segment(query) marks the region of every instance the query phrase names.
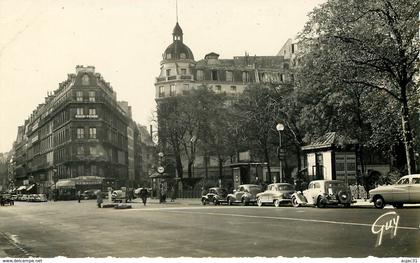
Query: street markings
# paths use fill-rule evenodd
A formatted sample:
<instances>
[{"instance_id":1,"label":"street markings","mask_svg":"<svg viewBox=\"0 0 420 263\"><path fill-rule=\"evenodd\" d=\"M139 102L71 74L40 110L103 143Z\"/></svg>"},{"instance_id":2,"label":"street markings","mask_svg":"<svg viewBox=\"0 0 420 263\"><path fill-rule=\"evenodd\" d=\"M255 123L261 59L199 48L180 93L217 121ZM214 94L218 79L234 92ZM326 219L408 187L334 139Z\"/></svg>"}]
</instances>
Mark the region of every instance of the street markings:
<instances>
[{"instance_id":1,"label":"street markings","mask_svg":"<svg viewBox=\"0 0 420 263\"><path fill-rule=\"evenodd\" d=\"M197 212L181 211L186 209L180 209L179 211L172 209L164 209L168 212L172 213L191 214L200 215L223 216L231 217L252 218L278 220L295 221L306 222L321 223L328 224L343 225L358 226L362 226L371 228L372 224L359 223L353 222L332 221L326 220L311 219L299 218L281 217L269 216L262 216L254 215L236 214L219 213L207 212ZM412 230L420 230L415 227L409 227L399 226L399 229Z\"/></svg>"},{"instance_id":2,"label":"street markings","mask_svg":"<svg viewBox=\"0 0 420 263\"><path fill-rule=\"evenodd\" d=\"M9 233L6 233L0 232L5 238L9 243L15 247L27 257L38 257L32 253L29 252L23 247L18 239L17 235L13 235Z\"/></svg>"}]
</instances>

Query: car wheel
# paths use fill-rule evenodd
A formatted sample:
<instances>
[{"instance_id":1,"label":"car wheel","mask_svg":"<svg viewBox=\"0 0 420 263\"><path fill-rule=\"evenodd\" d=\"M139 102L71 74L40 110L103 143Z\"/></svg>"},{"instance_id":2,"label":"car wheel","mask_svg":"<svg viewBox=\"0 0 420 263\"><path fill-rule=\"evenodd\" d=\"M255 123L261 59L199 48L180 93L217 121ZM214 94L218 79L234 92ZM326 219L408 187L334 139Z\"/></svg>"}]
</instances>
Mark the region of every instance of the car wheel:
<instances>
[{"instance_id":1,"label":"car wheel","mask_svg":"<svg viewBox=\"0 0 420 263\"><path fill-rule=\"evenodd\" d=\"M277 207L281 206L280 205L280 202L277 198L274 202L274 206Z\"/></svg>"},{"instance_id":2,"label":"car wheel","mask_svg":"<svg viewBox=\"0 0 420 263\"><path fill-rule=\"evenodd\" d=\"M244 206L248 206L249 202L244 198L243 197L242 202Z\"/></svg>"},{"instance_id":3,"label":"car wheel","mask_svg":"<svg viewBox=\"0 0 420 263\"><path fill-rule=\"evenodd\" d=\"M374 201L374 206L379 209L381 209L385 206L385 202L383 198L380 196L376 197L375 196L373 203Z\"/></svg>"},{"instance_id":4,"label":"car wheel","mask_svg":"<svg viewBox=\"0 0 420 263\"><path fill-rule=\"evenodd\" d=\"M202 204L205 205L209 204L208 203L208 201L207 200L203 198L202 200Z\"/></svg>"},{"instance_id":5,"label":"car wheel","mask_svg":"<svg viewBox=\"0 0 420 263\"><path fill-rule=\"evenodd\" d=\"M291 200L292 205L295 207L299 207L300 205L298 202L296 197L294 195Z\"/></svg>"},{"instance_id":6,"label":"car wheel","mask_svg":"<svg viewBox=\"0 0 420 263\"><path fill-rule=\"evenodd\" d=\"M233 203L230 197L229 199L228 197L227 202L229 206L232 206Z\"/></svg>"},{"instance_id":7,"label":"car wheel","mask_svg":"<svg viewBox=\"0 0 420 263\"><path fill-rule=\"evenodd\" d=\"M402 206L405 204L401 203L395 203L397 204L393 204L394 208L400 209L404 207Z\"/></svg>"},{"instance_id":8,"label":"car wheel","mask_svg":"<svg viewBox=\"0 0 420 263\"><path fill-rule=\"evenodd\" d=\"M263 203L261 199L259 198L257 198L257 204L260 208L263 204Z\"/></svg>"},{"instance_id":9,"label":"car wheel","mask_svg":"<svg viewBox=\"0 0 420 263\"><path fill-rule=\"evenodd\" d=\"M215 206L219 205L219 201L218 200L214 200L213 203Z\"/></svg>"},{"instance_id":10,"label":"car wheel","mask_svg":"<svg viewBox=\"0 0 420 263\"><path fill-rule=\"evenodd\" d=\"M317 200L316 206L319 208L325 208L326 204L324 199L320 196L319 196Z\"/></svg>"}]
</instances>

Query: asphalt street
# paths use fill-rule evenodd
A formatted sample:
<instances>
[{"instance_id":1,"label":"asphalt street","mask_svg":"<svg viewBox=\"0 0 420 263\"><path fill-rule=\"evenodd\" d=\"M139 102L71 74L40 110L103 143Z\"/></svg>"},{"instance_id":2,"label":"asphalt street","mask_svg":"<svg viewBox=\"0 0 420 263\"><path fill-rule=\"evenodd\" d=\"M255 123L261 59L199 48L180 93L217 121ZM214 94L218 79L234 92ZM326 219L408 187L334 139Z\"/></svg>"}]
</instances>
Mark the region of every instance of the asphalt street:
<instances>
[{"instance_id":1,"label":"asphalt street","mask_svg":"<svg viewBox=\"0 0 420 263\"><path fill-rule=\"evenodd\" d=\"M133 203L133 209L118 210L111 208L97 208L94 200L78 202L74 201L39 203L16 202L15 206L0 207L0 257L40 257L47 258L59 256L72 257L183 257L278 257L366 257L370 255L380 257L420 257L420 206L395 210L391 208L380 210L370 207L334 208L321 209L309 207L294 208L289 206L278 207L234 206L201 206L198 202L181 202L162 204L154 203L145 207L139 203ZM384 234L381 246L376 246L378 235L371 233L371 226L380 215L394 211L400 216L396 236L392 239L390 234Z\"/></svg>"}]
</instances>

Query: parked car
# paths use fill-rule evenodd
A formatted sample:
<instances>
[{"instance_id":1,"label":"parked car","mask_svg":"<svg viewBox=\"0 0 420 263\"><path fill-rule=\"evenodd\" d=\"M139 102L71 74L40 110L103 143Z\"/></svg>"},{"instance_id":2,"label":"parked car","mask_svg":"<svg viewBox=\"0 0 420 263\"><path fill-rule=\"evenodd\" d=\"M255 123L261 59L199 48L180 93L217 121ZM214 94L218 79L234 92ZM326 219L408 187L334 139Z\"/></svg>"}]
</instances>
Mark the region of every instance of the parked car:
<instances>
[{"instance_id":1,"label":"parked car","mask_svg":"<svg viewBox=\"0 0 420 263\"><path fill-rule=\"evenodd\" d=\"M14 200L11 194L5 193L1 194L0 195L0 204L1 206L5 206L7 204L11 206L12 205L14 205Z\"/></svg>"},{"instance_id":2,"label":"parked car","mask_svg":"<svg viewBox=\"0 0 420 263\"><path fill-rule=\"evenodd\" d=\"M36 194L35 196L34 194L33 201L36 202L47 202L47 199L46 194Z\"/></svg>"},{"instance_id":3,"label":"parked car","mask_svg":"<svg viewBox=\"0 0 420 263\"><path fill-rule=\"evenodd\" d=\"M227 202L230 206L234 203L241 203L244 205L248 205L251 203L256 203L257 199L256 200L256 195L261 192L262 192L262 187L258 185L252 184L242 184L244 185L239 185L236 190L234 190L232 194L228 194L227 198Z\"/></svg>"},{"instance_id":4,"label":"parked car","mask_svg":"<svg viewBox=\"0 0 420 263\"><path fill-rule=\"evenodd\" d=\"M35 194L31 194L29 195L28 196L27 201L30 202L34 202L37 195Z\"/></svg>"},{"instance_id":5,"label":"parked car","mask_svg":"<svg viewBox=\"0 0 420 263\"><path fill-rule=\"evenodd\" d=\"M90 190L86 190L81 194L82 198L83 199L87 200L88 199L96 199L97 197L97 193L101 190L97 189L88 189Z\"/></svg>"},{"instance_id":6,"label":"parked car","mask_svg":"<svg viewBox=\"0 0 420 263\"><path fill-rule=\"evenodd\" d=\"M127 200L127 194L125 193L121 190L114 190L111 194L111 198L112 202L118 202L120 203L126 200Z\"/></svg>"},{"instance_id":7,"label":"parked car","mask_svg":"<svg viewBox=\"0 0 420 263\"><path fill-rule=\"evenodd\" d=\"M370 198L370 202L372 202L376 208L382 209L386 204L390 204L397 208L402 208L404 204L409 203L420 203L420 174L414 174L412 175L406 175L399 179L396 183L392 185L380 186L376 188L369 191Z\"/></svg>"},{"instance_id":8,"label":"parked car","mask_svg":"<svg viewBox=\"0 0 420 263\"><path fill-rule=\"evenodd\" d=\"M212 187L214 188L210 188L207 194L203 196L202 197L202 204L205 205L210 203L210 202L214 204L214 205L218 205L222 203L227 203L227 199L228 193L226 189L217 187Z\"/></svg>"},{"instance_id":9,"label":"parked car","mask_svg":"<svg viewBox=\"0 0 420 263\"><path fill-rule=\"evenodd\" d=\"M293 206L297 207L301 205L313 205L319 208L323 208L327 205L344 205L344 207L350 207L351 203L353 202L350 189L347 187L343 181L335 180L316 180L309 183L308 189L301 192L297 192L292 195L292 202Z\"/></svg>"},{"instance_id":10,"label":"parked car","mask_svg":"<svg viewBox=\"0 0 420 263\"><path fill-rule=\"evenodd\" d=\"M258 206L262 206L264 204L274 204L276 208L277 207L282 203L290 203L291 201L291 196L295 191L294 186L290 184L286 183L276 183L268 185L267 190L263 192L256 195L257 199L257 202Z\"/></svg>"},{"instance_id":11,"label":"parked car","mask_svg":"<svg viewBox=\"0 0 420 263\"><path fill-rule=\"evenodd\" d=\"M28 196L29 195L23 194L20 199L22 201L28 201Z\"/></svg>"}]
</instances>

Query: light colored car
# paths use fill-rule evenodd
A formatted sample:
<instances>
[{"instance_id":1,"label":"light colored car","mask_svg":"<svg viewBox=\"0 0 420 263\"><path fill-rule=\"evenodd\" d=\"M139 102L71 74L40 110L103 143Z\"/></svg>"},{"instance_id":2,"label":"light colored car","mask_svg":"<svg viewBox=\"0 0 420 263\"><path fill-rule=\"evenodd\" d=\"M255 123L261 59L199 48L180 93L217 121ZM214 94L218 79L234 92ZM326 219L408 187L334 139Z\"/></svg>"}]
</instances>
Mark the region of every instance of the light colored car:
<instances>
[{"instance_id":1,"label":"light colored car","mask_svg":"<svg viewBox=\"0 0 420 263\"><path fill-rule=\"evenodd\" d=\"M322 208L328 205L337 205L341 204L346 207L350 207L351 203L353 202L350 189L346 186L344 182L337 180L316 180L309 183L308 189L301 192L297 192L292 195L292 205L296 207L303 205L313 205Z\"/></svg>"},{"instance_id":2,"label":"light colored car","mask_svg":"<svg viewBox=\"0 0 420 263\"><path fill-rule=\"evenodd\" d=\"M266 191L257 194L257 202L258 206L262 206L264 204L274 204L276 208L277 206L278 208L281 203L290 203L291 201L291 196L295 191L294 186L290 184L286 183L276 183L268 185L268 186Z\"/></svg>"},{"instance_id":3,"label":"light colored car","mask_svg":"<svg viewBox=\"0 0 420 263\"><path fill-rule=\"evenodd\" d=\"M261 192L262 192L262 190L261 186L253 184L242 184L244 185L239 185L236 190L234 190L232 194L228 194L227 198L227 202L230 206L234 203L241 203L246 206L250 204L251 203L256 203L257 199L256 200L256 195Z\"/></svg>"},{"instance_id":4,"label":"light colored car","mask_svg":"<svg viewBox=\"0 0 420 263\"><path fill-rule=\"evenodd\" d=\"M28 196L29 195L23 194L20 199L22 201L28 201Z\"/></svg>"},{"instance_id":5,"label":"light colored car","mask_svg":"<svg viewBox=\"0 0 420 263\"><path fill-rule=\"evenodd\" d=\"M405 203L420 203L420 174L415 174L413 175L406 175L399 179L396 183L392 185L380 186L376 188L369 191L370 198L370 202L373 202L375 207L380 209L384 207L386 204L390 204L397 208L402 208Z\"/></svg>"},{"instance_id":6,"label":"light colored car","mask_svg":"<svg viewBox=\"0 0 420 263\"><path fill-rule=\"evenodd\" d=\"M47 199L46 194L36 194L33 199L34 202L47 202Z\"/></svg>"},{"instance_id":7,"label":"light colored car","mask_svg":"<svg viewBox=\"0 0 420 263\"><path fill-rule=\"evenodd\" d=\"M126 202L127 198L126 192L125 192L121 190L114 190L111 195L111 198L112 202L116 202L119 203Z\"/></svg>"}]
</instances>

